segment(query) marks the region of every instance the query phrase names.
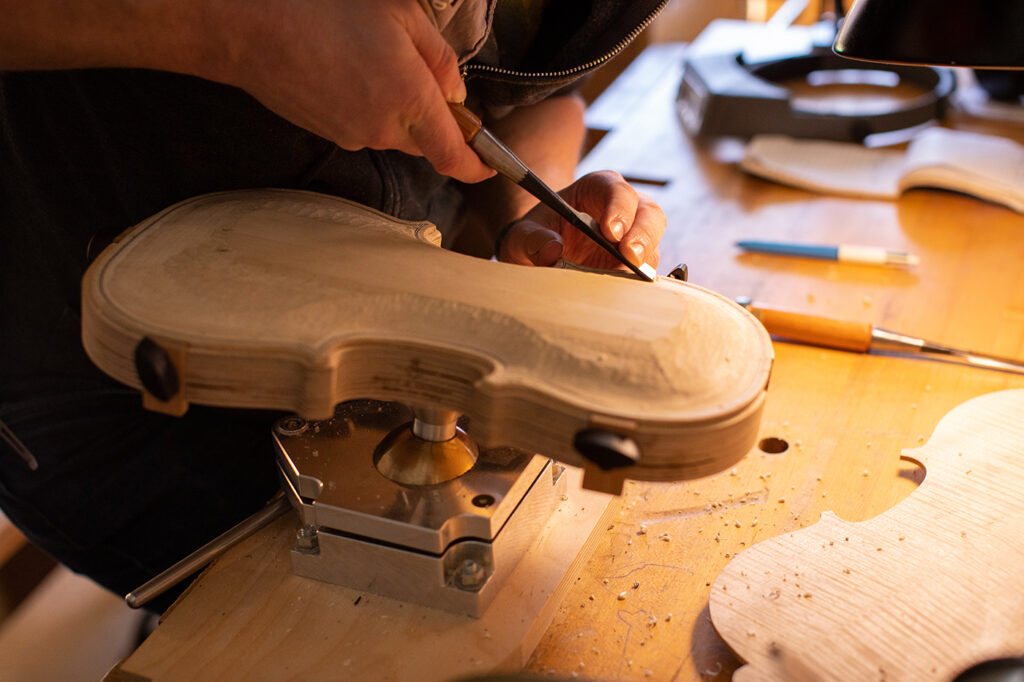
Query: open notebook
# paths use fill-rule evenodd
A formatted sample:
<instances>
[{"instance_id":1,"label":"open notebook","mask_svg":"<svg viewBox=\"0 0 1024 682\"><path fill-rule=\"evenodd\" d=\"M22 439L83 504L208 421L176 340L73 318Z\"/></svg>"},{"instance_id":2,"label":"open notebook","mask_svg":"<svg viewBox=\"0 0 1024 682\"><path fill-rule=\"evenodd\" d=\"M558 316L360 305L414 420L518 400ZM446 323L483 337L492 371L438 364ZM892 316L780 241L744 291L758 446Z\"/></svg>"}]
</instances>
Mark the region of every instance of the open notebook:
<instances>
[{"instance_id":1,"label":"open notebook","mask_svg":"<svg viewBox=\"0 0 1024 682\"><path fill-rule=\"evenodd\" d=\"M756 136L748 144L740 166L753 174L785 184L823 193L894 199L907 189L929 187L961 192L1004 205L1018 212L1024 212L1024 146L1006 138L935 127L924 130L912 140L905 150L870 149L858 144L826 141L794 139L782 136Z\"/></svg>"}]
</instances>

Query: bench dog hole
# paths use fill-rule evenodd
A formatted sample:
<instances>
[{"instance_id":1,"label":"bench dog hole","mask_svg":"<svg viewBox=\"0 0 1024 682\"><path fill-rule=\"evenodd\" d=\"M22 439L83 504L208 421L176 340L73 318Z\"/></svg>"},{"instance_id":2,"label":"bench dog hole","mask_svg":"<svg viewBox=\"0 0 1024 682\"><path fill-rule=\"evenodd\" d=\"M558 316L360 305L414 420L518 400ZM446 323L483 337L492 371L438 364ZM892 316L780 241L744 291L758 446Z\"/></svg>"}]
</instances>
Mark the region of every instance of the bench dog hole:
<instances>
[{"instance_id":1,"label":"bench dog hole","mask_svg":"<svg viewBox=\"0 0 1024 682\"><path fill-rule=\"evenodd\" d=\"M760 440L758 444L759 449L766 453L773 454L779 454L785 452L790 447L787 441L781 438L775 437L767 437Z\"/></svg>"}]
</instances>

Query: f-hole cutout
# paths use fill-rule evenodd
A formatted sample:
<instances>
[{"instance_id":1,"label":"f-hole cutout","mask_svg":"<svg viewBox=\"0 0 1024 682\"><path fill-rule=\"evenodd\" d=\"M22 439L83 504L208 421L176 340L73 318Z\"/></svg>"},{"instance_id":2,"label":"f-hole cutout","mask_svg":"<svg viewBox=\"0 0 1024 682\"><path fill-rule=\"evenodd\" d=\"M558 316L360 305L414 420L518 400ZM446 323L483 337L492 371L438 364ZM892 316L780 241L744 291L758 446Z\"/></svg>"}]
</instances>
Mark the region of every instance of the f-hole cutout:
<instances>
[{"instance_id":1,"label":"f-hole cutout","mask_svg":"<svg viewBox=\"0 0 1024 682\"><path fill-rule=\"evenodd\" d=\"M776 437L765 437L760 440L757 447L762 451L769 454L780 454L788 450L789 444L786 440Z\"/></svg>"}]
</instances>

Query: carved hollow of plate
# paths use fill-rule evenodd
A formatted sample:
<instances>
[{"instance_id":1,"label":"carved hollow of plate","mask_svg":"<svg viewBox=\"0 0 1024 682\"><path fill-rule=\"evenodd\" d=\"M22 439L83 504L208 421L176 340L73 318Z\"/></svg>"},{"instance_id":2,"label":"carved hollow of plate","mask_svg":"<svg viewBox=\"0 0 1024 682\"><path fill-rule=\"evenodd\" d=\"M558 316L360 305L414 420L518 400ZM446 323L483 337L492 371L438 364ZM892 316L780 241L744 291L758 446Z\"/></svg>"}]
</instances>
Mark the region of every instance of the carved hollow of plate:
<instances>
[{"instance_id":1,"label":"carved hollow of plate","mask_svg":"<svg viewBox=\"0 0 1024 682\"><path fill-rule=\"evenodd\" d=\"M510 448L481 449L475 466L455 479L432 485L406 486L385 477L374 464L374 453L390 434L412 422L413 411L400 403L356 399L339 405L333 418L316 422L290 416L279 421L273 433L284 488L301 519L291 556L293 571L298 575L477 618L482 615L549 519L565 491L564 468L546 458Z\"/></svg>"}]
</instances>

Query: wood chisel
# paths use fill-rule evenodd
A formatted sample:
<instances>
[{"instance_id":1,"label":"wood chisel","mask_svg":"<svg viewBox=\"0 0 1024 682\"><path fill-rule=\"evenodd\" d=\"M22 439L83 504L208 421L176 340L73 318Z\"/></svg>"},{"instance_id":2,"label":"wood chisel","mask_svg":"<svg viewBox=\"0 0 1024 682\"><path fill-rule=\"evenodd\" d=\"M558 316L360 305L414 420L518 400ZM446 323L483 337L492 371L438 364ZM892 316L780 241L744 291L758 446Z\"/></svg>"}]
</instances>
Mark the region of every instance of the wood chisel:
<instances>
[{"instance_id":1,"label":"wood chisel","mask_svg":"<svg viewBox=\"0 0 1024 682\"><path fill-rule=\"evenodd\" d=\"M541 180L510 150L488 130L482 124L479 118L464 106L456 103L448 103L467 142L487 165L514 182L546 205L645 281L654 281L657 272L648 264L634 265L616 247L601 234L600 227L592 217L575 209Z\"/></svg>"},{"instance_id":2,"label":"wood chisel","mask_svg":"<svg viewBox=\"0 0 1024 682\"><path fill-rule=\"evenodd\" d=\"M974 366L1020 374L1024 374L1024 362L952 347L874 326L868 323L849 322L821 316L791 312L753 303L747 297L739 297L736 301L757 317L771 335L794 341L838 349L859 352L894 350L908 350L959 361Z\"/></svg>"}]
</instances>

